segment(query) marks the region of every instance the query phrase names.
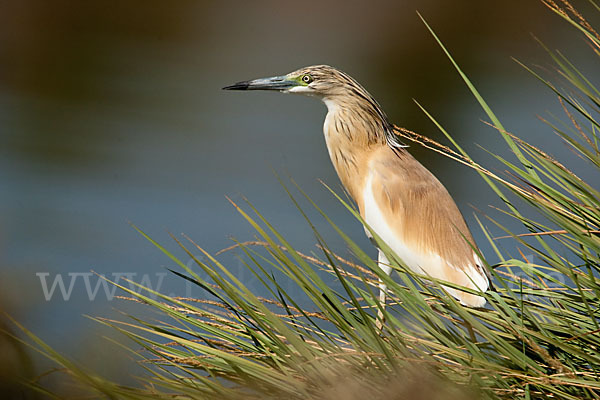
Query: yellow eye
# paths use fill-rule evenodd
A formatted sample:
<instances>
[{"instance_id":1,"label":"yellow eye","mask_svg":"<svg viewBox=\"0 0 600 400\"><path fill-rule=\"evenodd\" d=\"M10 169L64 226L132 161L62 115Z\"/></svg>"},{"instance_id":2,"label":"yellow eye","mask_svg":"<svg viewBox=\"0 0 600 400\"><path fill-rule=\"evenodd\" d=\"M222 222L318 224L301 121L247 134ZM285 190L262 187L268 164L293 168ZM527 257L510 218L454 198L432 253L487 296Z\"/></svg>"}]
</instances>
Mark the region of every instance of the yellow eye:
<instances>
[{"instance_id":1,"label":"yellow eye","mask_svg":"<svg viewBox=\"0 0 600 400\"><path fill-rule=\"evenodd\" d=\"M308 74L306 74L301 77L302 81L307 84L311 83L313 80L313 78Z\"/></svg>"}]
</instances>

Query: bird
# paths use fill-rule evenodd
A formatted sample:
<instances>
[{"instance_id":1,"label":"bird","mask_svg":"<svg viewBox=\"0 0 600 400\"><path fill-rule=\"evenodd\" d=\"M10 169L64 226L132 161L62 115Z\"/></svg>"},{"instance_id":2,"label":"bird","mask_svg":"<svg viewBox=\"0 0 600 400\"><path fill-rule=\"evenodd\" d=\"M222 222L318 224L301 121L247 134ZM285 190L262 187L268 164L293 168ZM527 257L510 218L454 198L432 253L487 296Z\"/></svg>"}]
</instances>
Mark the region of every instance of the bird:
<instances>
[{"instance_id":1,"label":"bird","mask_svg":"<svg viewBox=\"0 0 600 400\"><path fill-rule=\"evenodd\" d=\"M367 90L348 74L328 65L315 65L298 69L285 75L243 81L222 88L226 90L264 90L300 94L320 98L327 107L323 130L328 153L341 182L356 204L365 226L366 235L373 241L372 230L395 253L405 266L417 273L453 283L483 293L490 288L490 279L482 261L472 235L457 205L443 184L427 169L411 155L396 133L396 127L391 123L379 104ZM483 307L487 300L482 296L443 285L447 292L468 307ZM383 251L378 248L378 266L389 276L393 268ZM379 302L385 307L387 285L379 279ZM381 322L382 314L380 309L378 316Z\"/></svg>"}]
</instances>

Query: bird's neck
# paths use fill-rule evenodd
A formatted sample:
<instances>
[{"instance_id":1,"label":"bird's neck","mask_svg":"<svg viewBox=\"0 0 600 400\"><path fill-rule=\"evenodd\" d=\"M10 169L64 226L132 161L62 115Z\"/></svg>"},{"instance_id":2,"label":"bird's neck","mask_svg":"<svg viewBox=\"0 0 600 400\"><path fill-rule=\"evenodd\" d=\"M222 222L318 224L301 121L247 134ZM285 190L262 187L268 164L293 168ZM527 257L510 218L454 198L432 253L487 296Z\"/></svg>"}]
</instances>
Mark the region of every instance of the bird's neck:
<instances>
[{"instance_id":1,"label":"bird's neck","mask_svg":"<svg viewBox=\"0 0 600 400\"><path fill-rule=\"evenodd\" d=\"M386 115L373 98L354 97L347 96L343 98L333 97L325 97L323 100L328 109L324 127L325 135L341 136L340 139L344 139L356 146L363 147L361 148L383 145L386 143L387 132L392 126L389 122Z\"/></svg>"},{"instance_id":2,"label":"bird's neck","mask_svg":"<svg viewBox=\"0 0 600 400\"><path fill-rule=\"evenodd\" d=\"M353 198L357 200L367 178L368 170L368 164L374 152L388 146L386 138L386 130L391 126L379 108L371 106L368 102L349 99L343 101L333 98L324 98L323 100L327 106L328 112L324 124L324 134L329 154L338 175L343 184Z\"/></svg>"}]
</instances>

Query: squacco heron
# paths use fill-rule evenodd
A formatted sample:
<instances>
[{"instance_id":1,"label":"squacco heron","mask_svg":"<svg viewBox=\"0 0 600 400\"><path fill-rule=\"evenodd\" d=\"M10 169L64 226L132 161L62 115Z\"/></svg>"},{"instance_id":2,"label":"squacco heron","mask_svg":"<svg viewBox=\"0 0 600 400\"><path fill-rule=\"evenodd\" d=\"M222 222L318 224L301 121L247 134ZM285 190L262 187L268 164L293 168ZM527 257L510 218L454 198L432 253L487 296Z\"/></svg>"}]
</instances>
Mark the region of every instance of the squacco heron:
<instances>
[{"instance_id":1,"label":"squacco heron","mask_svg":"<svg viewBox=\"0 0 600 400\"><path fill-rule=\"evenodd\" d=\"M488 289L490 283L482 262L475 250L475 243L463 217L451 196L438 179L409 153L398 139L394 128L376 100L355 80L347 74L331 66L319 65L302 68L286 75L240 82L223 88L227 90L268 90L308 95L320 98L328 108L323 129L328 152L339 178L357 205L363 220L396 254L405 266L418 273L483 292ZM444 288L465 306L482 307L485 303L484 297L448 287ZM388 276L393 268L384 253L379 248L378 265ZM385 306L386 285L380 280L379 302ZM367 235L372 238L369 229L365 228Z\"/></svg>"}]
</instances>

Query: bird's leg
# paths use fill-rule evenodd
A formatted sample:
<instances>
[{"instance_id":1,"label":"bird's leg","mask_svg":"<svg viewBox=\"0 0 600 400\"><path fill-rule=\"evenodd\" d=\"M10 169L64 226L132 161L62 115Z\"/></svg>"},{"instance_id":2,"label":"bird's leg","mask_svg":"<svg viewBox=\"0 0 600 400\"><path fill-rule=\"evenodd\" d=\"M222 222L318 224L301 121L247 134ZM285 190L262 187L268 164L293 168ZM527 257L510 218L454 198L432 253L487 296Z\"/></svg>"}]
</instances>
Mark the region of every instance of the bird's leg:
<instances>
[{"instance_id":1,"label":"bird's leg","mask_svg":"<svg viewBox=\"0 0 600 400\"><path fill-rule=\"evenodd\" d=\"M388 275L390 275L392 268L390 265L389 261L383 252L379 249L378 259L378 263L380 268ZM379 301L382 309L386 307L386 293L387 287L385 283L379 278ZM382 310L378 309L378 313L377 317L376 326L378 330L382 330L383 327L384 317Z\"/></svg>"}]
</instances>

